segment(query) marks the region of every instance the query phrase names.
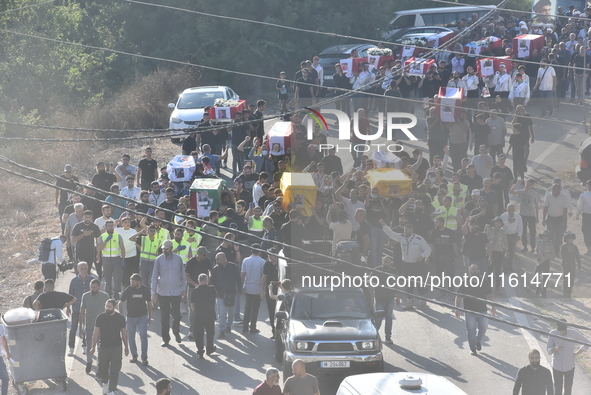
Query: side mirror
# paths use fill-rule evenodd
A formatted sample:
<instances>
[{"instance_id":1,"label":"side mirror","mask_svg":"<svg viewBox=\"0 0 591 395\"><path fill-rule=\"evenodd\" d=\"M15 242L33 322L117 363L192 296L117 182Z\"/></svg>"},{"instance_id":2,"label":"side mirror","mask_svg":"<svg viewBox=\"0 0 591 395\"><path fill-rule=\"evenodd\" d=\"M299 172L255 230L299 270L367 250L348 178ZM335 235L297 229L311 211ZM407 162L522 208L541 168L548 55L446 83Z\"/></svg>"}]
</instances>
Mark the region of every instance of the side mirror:
<instances>
[{"instance_id":1,"label":"side mirror","mask_svg":"<svg viewBox=\"0 0 591 395\"><path fill-rule=\"evenodd\" d=\"M174 109L175 108L175 104L173 103L169 103L168 106L170 109Z\"/></svg>"},{"instance_id":2,"label":"side mirror","mask_svg":"<svg viewBox=\"0 0 591 395\"><path fill-rule=\"evenodd\" d=\"M275 318L279 320L288 320L289 316L288 312L284 311L279 311L275 313Z\"/></svg>"},{"instance_id":3,"label":"side mirror","mask_svg":"<svg viewBox=\"0 0 591 395\"><path fill-rule=\"evenodd\" d=\"M373 315L374 320L379 320L384 319L385 315L385 311L381 310L377 310L379 311L375 311Z\"/></svg>"}]
</instances>

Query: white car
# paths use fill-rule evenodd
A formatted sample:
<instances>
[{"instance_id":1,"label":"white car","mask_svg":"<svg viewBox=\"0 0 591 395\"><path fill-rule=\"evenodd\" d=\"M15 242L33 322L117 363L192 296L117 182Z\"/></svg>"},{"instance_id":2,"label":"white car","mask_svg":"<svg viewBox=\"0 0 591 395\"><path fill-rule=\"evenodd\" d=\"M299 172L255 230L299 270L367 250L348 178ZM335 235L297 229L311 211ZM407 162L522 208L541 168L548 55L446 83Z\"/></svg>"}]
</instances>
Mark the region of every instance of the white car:
<instances>
[{"instance_id":1,"label":"white car","mask_svg":"<svg viewBox=\"0 0 591 395\"><path fill-rule=\"evenodd\" d=\"M168 105L173 111L170 117L169 126L170 129L183 129L194 127L203 119L204 108L208 106L213 106L216 99L220 99L239 100L239 96L230 88L226 86L207 86L190 88L183 91L176 103L169 103ZM174 130L170 132L175 134ZM182 134L179 130L178 134Z\"/></svg>"},{"instance_id":2,"label":"white car","mask_svg":"<svg viewBox=\"0 0 591 395\"><path fill-rule=\"evenodd\" d=\"M338 390L336 395L400 395L421 394L444 395L468 395L444 377L426 373L419 373L399 372L397 373L373 373L354 375L346 377L342 382Z\"/></svg>"}]
</instances>

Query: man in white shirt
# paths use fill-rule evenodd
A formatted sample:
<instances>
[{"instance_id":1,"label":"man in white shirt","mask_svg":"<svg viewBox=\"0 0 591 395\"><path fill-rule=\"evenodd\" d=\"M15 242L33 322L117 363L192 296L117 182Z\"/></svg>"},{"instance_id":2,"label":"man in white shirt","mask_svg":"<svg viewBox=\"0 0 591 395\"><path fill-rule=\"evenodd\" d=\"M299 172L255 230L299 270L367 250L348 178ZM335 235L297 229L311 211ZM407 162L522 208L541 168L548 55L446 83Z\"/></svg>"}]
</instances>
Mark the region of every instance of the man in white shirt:
<instances>
[{"instance_id":1,"label":"man in white shirt","mask_svg":"<svg viewBox=\"0 0 591 395\"><path fill-rule=\"evenodd\" d=\"M364 65L360 64L357 75L354 75L350 80L353 90L357 90L361 91L365 90L367 85L371 83L372 77L372 73L370 73ZM368 98L365 94L360 92L353 95L354 111L356 111L360 108L367 109Z\"/></svg>"},{"instance_id":2,"label":"man in white shirt","mask_svg":"<svg viewBox=\"0 0 591 395\"><path fill-rule=\"evenodd\" d=\"M505 272L513 272L513 261L514 259L517 241L522 237L523 229L523 224L521 216L516 211L515 204L511 203L507 205L507 211L501 215L507 240L508 248Z\"/></svg>"},{"instance_id":3,"label":"man in white shirt","mask_svg":"<svg viewBox=\"0 0 591 395\"><path fill-rule=\"evenodd\" d=\"M355 232L357 231L359 225L355 219L356 210L360 208L363 209L365 208L365 203L359 200L359 194L358 189L354 188L350 191L349 198L342 196L341 192L344 191L347 183L343 183L334 193L334 199L343 203L345 210L347 213L349 222L351 222L352 226L352 231ZM351 174L352 173L356 170L352 170Z\"/></svg>"},{"instance_id":4,"label":"man in white shirt","mask_svg":"<svg viewBox=\"0 0 591 395\"><path fill-rule=\"evenodd\" d=\"M460 75L464 74L464 70L465 60L463 54L456 54L452 60L451 59L452 68L452 72L456 72L457 71Z\"/></svg>"},{"instance_id":5,"label":"man in white shirt","mask_svg":"<svg viewBox=\"0 0 591 395\"><path fill-rule=\"evenodd\" d=\"M560 186L560 189L561 193L565 194L568 200L569 208L568 207L569 218L572 217L573 213L573 203L572 196L569 190L562 185L562 180L559 178L554 178L553 180L553 184L556 184ZM552 187L551 187L546 190L546 195L552 193Z\"/></svg>"},{"instance_id":6,"label":"man in white shirt","mask_svg":"<svg viewBox=\"0 0 591 395\"><path fill-rule=\"evenodd\" d=\"M160 185L157 181L153 181L151 184L151 191L149 195L149 203L152 205L159 206L162 202L166 200L166 194L161 191Z\"/></svg>"},{"instance_id":7,"label":"man in white shirt","mask_svg":"<svg viewBox=\"0 0 591 395\"><path fill-rule=\"evenodd\" d=\"M495 85L495 96L500 96L502 100L501 101L501 105L502 107L501 112L506 113L509 111L508 100L509 93L511 85L511 79L510 74L507 73L505 64L501 63L499 66L499 71L495 75L493 82Z\"/></svg>"},{"instance_id":8,"label":"man in white shirt","mask_svg":"<svg viewBox=\"0 0 591 395\"><path fill-rule=\"evenodd\" d=\"M259 175L259 179L258 180L253 186L252 192L253 198L253 202L257 205L260 198L264 196L265 194L262 187L264 183L265 184L266 184L269 178L269 174L265 172L261 172Z\"/></svg>"},{"instance_id":9,"label":"man in white shirt","mask_svg":"<svg viewBox=\"0 0 591 395\"><path fill-rule=\"evenodd\" d=\"M553 184L551 193L546 195L544 199L543 218L542 224L546 226L551 235L551 238L554 242L556 256L560 257L560 247L567 228L567 223L569 203L567 196L563 193L561 193L561 186L557 184Z\"/></svg>"},{"instance_id":10,"label":"man in white shirt","mask_svg":"<svg viewBox=\"0 0 591 395\"><path fill-rule=\"evenodd\" d=\"M140 196L141 190L140 188L135 186L135 176L131 175L127 175L126 180L127 186L121 189L120 194L120 196L136 201L140 201Z\"/></svg>"},{"instance_id":11,"label":"man in white shirt","mask_svg":"<svg viewBox=\"0 0 591 395\"><path fill-rule=\"evenodd\" d=\"M96 219L94 222L99 228L102 234L106 231L105 225L106 221L108 221L119 222L111 218L112 210L111 206L105 204L105 205L102 206L102 216Z\"/></svg>"},{"instance_id":12,"label":"man in white shirt","mask_svg":"<svg viewBox=\"0 0 591 395\"><path fill-rule=\"evenodd\" d=\"M478 99L478 85L481 79L476 74L472 66L467 66L467 73L462 79L464 82L467 90L466 95L466 99L467 97L470 103L470 99ZM475 107L475 102L473 106L471 103L470 107Z\"/></svg>"},{"instance_id":13,"label":"man in white shirt","mask_svg":"<svg viewBox=\"0 0 591 395\"><path fill-rule=\"evenodd\" d=\"M119 175L122 181L118 182L120 189L123 189L126 185L126 181L122 180L127 180L127 176L131 175L135 176L137 172L137 167L130 164L130 154L122 154L122 163L117 166L115 170Z\"/></svg>"},{"instance_id":14,"label":"man in white shirt","mask_svg":"<svg viewBox=\"0 0 591 395\"><path fill-rule=\"evenodd\" d=\"M576 214L576 220L582 215L582 231L584 239L585 246L587 247L587 251L584 255L591 255L591 180L586 181L587 191L583 193L579 196Z\"/></svg>"},{"instance_id":15,"label":"man in white shirt","mask_svg":"<svg viewBox=\"0 0 591 395\"><path fill-rule=\"evenodd\" d=\"M488 149L484 144L479 147L479 154L474 156L471 163L474 167L476 172L483 180L490 176L490 172L494 165L494 162L492 156L488 154Z\"/></svg>"},{"instance_id":16,"label":"man in white shirt","mask_svg":"<svg viewBox=\"0 0 591 395\"><path fill-rule=\"evenodd\" d=\"M62 254L63 244L66 240L66 235L62 235L57 237L52 238L51 241L49 255L47 260L41 262L42 266L42 273L45 280L50 279L56 280L57 274L57 266L62 260Z\"/></svg>"},{"instance_id":17,"label":"man in white shirt","mask_svg":"<svg viewBox=\"0 0 591 395\"><path fill-rule=\"evenodd\" d=\"M530 97L530 91L528 82L524 81L523 77L521 73L517 73L515 76L513 85L509 94L509 98L514 108L518 105L522 105L526 106L529 101Z\"/></svg>"},{"instance_id":18,"label":"man in white shirt","mask_svg":"<svg viewBox=\"0 0 591 395\"><path fill-rule=\"evenodd\" d=\"M403 233L394 232L390 227L386 225L383 219L379 219L379 223L381 224L386 235L400 244L402 252L403 268L403 274L408 280L410 276L424 276L425 262L427 258L431 255L431 248L425 239L414 233L414 228L412 224L405 224ZM423 286L417 286L412 281L408 281L407 292L413 293L416 288L419 294L424 294L426 290ZM409 298L404 309L410 311L413 307L413 299ZM426 306L426 300L421 301L422 306Z\"/></svg>"},{"instance_id":19,"label":"man in white shirt","mask_svg":"<svg viewBox=\"0 0 591 395\"><path fill-rule=\"evenodd\" d=\"M452 77L453 78L449 80L447 84L447 87L452 88L462 89L466 90L466 84L464 80L460 79L460 74L458 71L454 71Z\"/></svg>"},{"instance_id":20,"label":"man in white shirt","mask_svg":"<svg viewBox=\"0 0 591 395\"><path fill-rule=\"evenodd\" d=\"M323 68L319 63L320 58L318 56L314 56L313 59L312 67L316 70L318 74L319 84L321 86L323 86L324 74L323 76L324 71Z\"/></svg>"},{"instance_id":21,"label":"man in white shirt","mask_svg":"<svg viewBox=\"0 0 591 395\"><path fill-rule=\"evenodd\" d=\"M541 117L546 116L546 111L550 117L553 115L553 100L556 89L556 73L553 67L549 65L547 59L542 59L538 70L537 79L534 90L539 90L540 95L542 98L542 112Z\"/></svg>"},{"instance_id":22,"label":"man in white shirt","mask_svg":"<svg viewBox=\"0 0 591 395\"><path fill-rule=\"evenodd\" d=\"M341 210L338 211L337 208L336 203L333 203L328 210L326 218L326 222L329 223L329 229L333 231L332 247L332 251L336 250L338 242L342 240L350 240L352 235L352 225L347 218L348 216L346 212ZM332 215L335 210L337 213L337 222L332 221Z\"/></svg>"}]
</instances>

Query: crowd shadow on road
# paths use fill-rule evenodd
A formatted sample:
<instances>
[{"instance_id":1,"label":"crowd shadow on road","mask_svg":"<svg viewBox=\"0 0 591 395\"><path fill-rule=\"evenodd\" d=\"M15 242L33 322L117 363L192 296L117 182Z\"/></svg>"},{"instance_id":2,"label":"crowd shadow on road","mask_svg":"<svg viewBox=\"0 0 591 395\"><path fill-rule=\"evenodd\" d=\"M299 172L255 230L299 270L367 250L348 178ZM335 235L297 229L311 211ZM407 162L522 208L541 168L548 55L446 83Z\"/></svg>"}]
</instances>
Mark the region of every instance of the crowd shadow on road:
<instances>
[{"instance_id":1,"label":"crowd shadow on road","mask_svg":"<svg viewBox=\"0 0 591 395\"><path fill-rule=\"evenodd\" d=\"M453 378L455 380L462 383L467 383L467 381L462 378L462 373L457 370L448 364L433 357L428 357L417 354L412 351L397 344L389 346L392 350L400 355L410 364L417 367L419 371L421 371Z\"/></svg>"}]
</instances>

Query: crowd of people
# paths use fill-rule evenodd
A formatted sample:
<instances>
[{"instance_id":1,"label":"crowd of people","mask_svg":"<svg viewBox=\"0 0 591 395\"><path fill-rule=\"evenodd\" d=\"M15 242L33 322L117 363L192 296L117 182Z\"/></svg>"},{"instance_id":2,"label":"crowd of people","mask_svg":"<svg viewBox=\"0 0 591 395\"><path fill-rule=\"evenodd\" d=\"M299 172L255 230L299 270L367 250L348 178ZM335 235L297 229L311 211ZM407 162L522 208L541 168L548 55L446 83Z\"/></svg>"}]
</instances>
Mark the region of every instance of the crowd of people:
<instances>
[{"instance_id":1,"label":"crowd of people","mask_svg":"<svg viewBox=\"0 0 591 395\"><path fill-rule=\"evenodd\" d=\"M404 66L400 59L387 63L372 73L364 63L350 80L337 65L334 80L337 88L359 89L359 93L335 103L344 112L357 111L361 134L371 134L368 116L372 110L414 111L415 105L403 99L424 98L429 156L420 149L398 151L388 163L375 161L373 156L353 153L353 166L345 165L334 149L319 150L328 138L316 127L309 141L302 113L287 113L287 109L314 105L325 91L321 85L323 71L316 57L304 63L292 82L282 73L276 87L285 121L291 121L295 132L291 146L273 153L263 123L266 102L261 99L236 115L226 129L215 128L206 110L197 128L183 141L181 154L193 157L196 167L193 178L217 178L224 167L232 173L233 187L223 187L220 206L203 218L184 189L172 183L165 167L159 167L149 146L135 166L131 155L123 154L120 164L97 162L95 174L83 185L69 163L57 181L55 199L63 234L51 240L49 256L41 262L45 282L35 283L35 293L25 299L24 306L36 309L66 308L71 320L67 354L74 355L77 334L81 339L88 373L92 371L93 355L98 352L98 370L104 393L116 393L122 355L130 355L130 362L149 365L147 333L154 308L160 308L162 347L168 347L172 337L181 344L181 323L184 312L200 360L216 352L215 339L229 338L236 323L244 334L258 334L258 311L264 299L274 335L276 302L288 307L292 286L288 278L280 282L277 253L293 259L306 259L303 240L327 240L330 254L337 254L340 242L355 240L360 263L379 274L392 273L423 277L428 271L453 276L462 260L465 273L480 277L494 273L494 282L488 286L459 288L454 305L464 309L470 352L477 354L488 325L487 318L469 312L488 313L487 302L502 293L500 278L517 271L518 247L536 261L537 280L529 284L537 294L546 297L545 278L558 258L567 281L563 281L563 296L570 299L582 258L567 224L572 216L583 216L582 231L587 255L591 255L591 180L574 209L570 192L557 177L549 190L540 190L533 179L526 178L529 144L535 143L534 124L528 110L535 91L542 100L542 116L551 115L571 84L571 99L584 103L582 66L589 65L588 21L559 18L554 28L543 28L546 46L525 59L538 64L513 62L513 71L501 65L498 74L486 79L475 73L475 57L438 52L436 62L423 78L396 72ZM503 11L497 11L489 24L468 34L466 40L491 36L502 38L502 47L491 49L490 56L512 55L511 39L520 33L538 33L538 28ZM310 173L318 191L308 214L294 204L285 204L281 182L284 172ZM412 184L412 194L388 199L368 180L368 172L380 166L403 172ZM464 87L467 99L454 122L442 122L434 102L440 87ZM306 373L303 362L297 361L282 393L318 394L317 380ZM384 343L392 343L392 312L397 296L391 292L374 292L370 302L386 311ZM64 246L76 273L66 294L53 289ZM574 365L553 365L556 394L572 386ZM279 372L269 368L265 382L255 390L256 394L279 393ZM555 362L565 360L568 347L550 337L548 350ZM534 373L521 369L517 381L524 386ZM424 287L407 287L407 292L424 298ZM450 299L451 285L439 291L440 300ZM404 309L414 310L413 297L408 297ZM471 21L460 21L458 31L469 28ZM512 151L513 170L504 163ZM382 76L383 84L364 89ZM351 143L365 143L354 136ZM530 354L534 371L535 351ZM136 345L136 332L140 339L140 350Z\"/></svg>"}]
</instances>

